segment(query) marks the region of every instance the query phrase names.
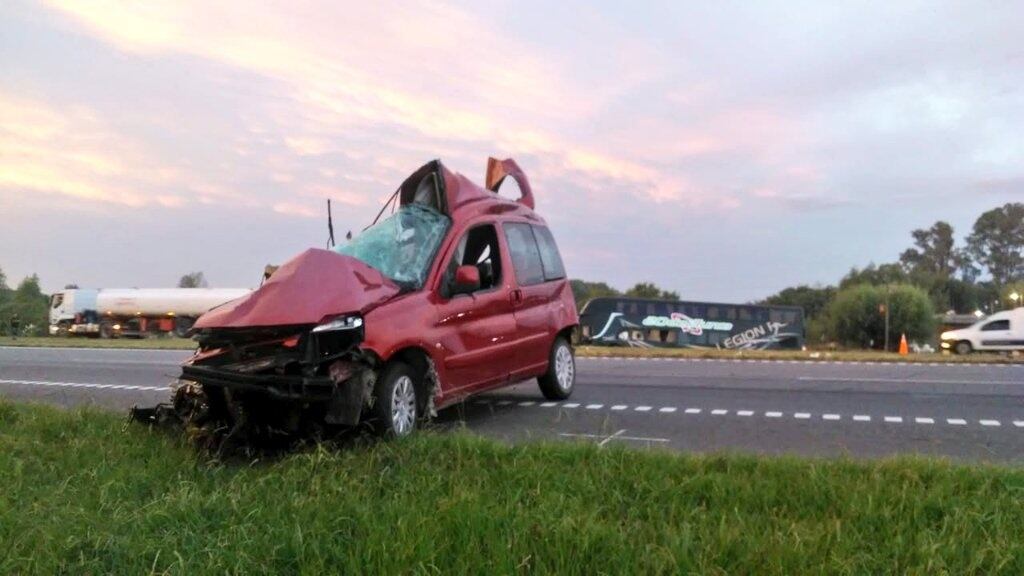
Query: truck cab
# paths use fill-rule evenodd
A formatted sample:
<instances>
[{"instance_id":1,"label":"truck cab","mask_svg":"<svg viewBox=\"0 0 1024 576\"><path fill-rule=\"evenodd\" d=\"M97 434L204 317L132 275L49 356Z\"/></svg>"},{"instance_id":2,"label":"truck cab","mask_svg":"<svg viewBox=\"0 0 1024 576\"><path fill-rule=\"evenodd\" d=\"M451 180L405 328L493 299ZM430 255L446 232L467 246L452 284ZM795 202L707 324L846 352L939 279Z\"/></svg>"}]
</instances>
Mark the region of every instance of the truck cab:
<instances>
[{"instance_id":1,"label":"truck cab","mask_svg":"<svg viewBox=\"0 0 1024 576\"><path fill-rule=\"evenodd\" d=\"M1017 351L1024 350L1024 306L1016 309L995 313L967 328L945 332L941 334L941 346L943 350L949 350L959 354L968 354L974 351Z\"/></svg>"}]
</instances>

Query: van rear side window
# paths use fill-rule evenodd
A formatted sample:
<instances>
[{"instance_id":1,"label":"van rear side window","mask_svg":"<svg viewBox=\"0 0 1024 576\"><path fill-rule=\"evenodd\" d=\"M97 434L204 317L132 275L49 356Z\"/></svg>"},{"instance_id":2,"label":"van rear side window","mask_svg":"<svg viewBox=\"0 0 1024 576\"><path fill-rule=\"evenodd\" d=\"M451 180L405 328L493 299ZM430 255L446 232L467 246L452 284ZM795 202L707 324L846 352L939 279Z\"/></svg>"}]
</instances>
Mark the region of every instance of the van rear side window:
<instances>
[{"instance_id":1,"label":"van rear side window","mask_svg":"<svg viewBox=\"0 0 1024 576\"><path fill-rule=\"evenodd\" d=\"M539 249L543 267L545 281L560 279L565 277L565 273L564 266L554 239L549 229L542 226L532 226L533 230Z\"/></svg>"},{"instance_id":2,"label":"van rear side window","mask_svg":"<svg viewBox=\"0 0 1024 576\"><path fill-rule=\"evenodd\" d=\"M523 223L505 223L503 227L506 237L517 281L520 286L529 286L545 282L544 270L539 249L530 225Z\"/></svg>"}]
</instances>

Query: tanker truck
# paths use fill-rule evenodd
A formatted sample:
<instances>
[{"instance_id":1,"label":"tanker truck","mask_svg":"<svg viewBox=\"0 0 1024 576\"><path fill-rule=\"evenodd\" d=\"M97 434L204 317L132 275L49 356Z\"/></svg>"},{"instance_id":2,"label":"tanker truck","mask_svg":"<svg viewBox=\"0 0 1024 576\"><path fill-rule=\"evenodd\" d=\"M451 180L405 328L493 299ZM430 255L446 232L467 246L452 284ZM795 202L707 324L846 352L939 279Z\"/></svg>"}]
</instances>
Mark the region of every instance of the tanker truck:
<instances>
[{"instance_id":1,"label":"tanker truck","mask_svg":"<svg viewBox=\"0 0 1024 576\"><path fill-rule=\"evenodd\" d=\"M196 319L210 309L251 293L248 289L178 288L160 288L156 289L67 289L51 295L49 318L51 335L69 336L78 335L103 338L156 336L171 333L184 337Z\"/></svg>"}]
</instances>

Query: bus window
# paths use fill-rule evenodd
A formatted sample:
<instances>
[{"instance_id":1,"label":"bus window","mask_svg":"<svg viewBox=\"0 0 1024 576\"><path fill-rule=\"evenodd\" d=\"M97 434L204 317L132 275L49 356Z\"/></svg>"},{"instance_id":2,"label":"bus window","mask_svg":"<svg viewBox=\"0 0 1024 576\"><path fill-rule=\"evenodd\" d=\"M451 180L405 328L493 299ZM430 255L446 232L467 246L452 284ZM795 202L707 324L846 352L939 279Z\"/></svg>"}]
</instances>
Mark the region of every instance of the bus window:
<instances>
[{"instance_id":1,"label":"bus window","mask_svg":"<svg viewBox=\"0 0 1024 576\"><path fill-rule=\"evenodd\" d=\"M750 310L745 307L738 309L739 315L739 319L747 321L752 320L752 316Z\"/></svg>"}]
</instances>

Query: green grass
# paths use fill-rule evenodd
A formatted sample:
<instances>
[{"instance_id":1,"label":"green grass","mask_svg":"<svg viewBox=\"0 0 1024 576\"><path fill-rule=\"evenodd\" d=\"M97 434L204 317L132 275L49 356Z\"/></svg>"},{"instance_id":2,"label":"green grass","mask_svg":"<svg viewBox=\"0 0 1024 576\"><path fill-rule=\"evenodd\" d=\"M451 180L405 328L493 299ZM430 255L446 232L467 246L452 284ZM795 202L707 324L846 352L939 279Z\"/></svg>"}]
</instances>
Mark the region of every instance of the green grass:
<instances>
[{"instance_id":1,"label":"green grass","mask_svg":"<svg viewBox=\"0 0 1024 576\"><path fill-rule=\"evenodd\" d=\"M20 337L16 339L6 337L0 337L0 346L29 347L80 348L107 348L192 350L196 349L196 343L191 339L172 337L137 339L130 338L104 339L80 337Z\"/></svg>"},{"instance_id":2,"label":"green grass","mask_svg":"<svg viewBox=\"0 0 1024 576\"><path fill-rule=\"evenodd\" d=\"M851 350L839 351L733 350L682 348L644 348L597 346L581 346L576 349L577 357L643 357L726 359L777 360L829 361L861 361L901 363L1024 363L1024 358L991 353L977 353L966 356L939 354L911 354L904 356L894 353Z\"/></svg>"},{"instance_id":3,"label":"green grass","mask_svg":"<svg viewBox=\"0 0 1024 576\"><path fill-rule=\"evenodd\" d=\"M463 434L424 433L406 441L307 450L277 460L226 464L210 461L173 436L136 425L123 430L121 417L90 411L63 412L47 407L0 403L0 574L213 573L481 574L538 573L579 574L737 573L960 574L1024 574L1024 470L984 466L970 467L920 459L865 462L736 456L689 456L557 443L510 446Z\"/></svg>"}]
</instances>

